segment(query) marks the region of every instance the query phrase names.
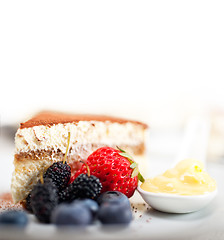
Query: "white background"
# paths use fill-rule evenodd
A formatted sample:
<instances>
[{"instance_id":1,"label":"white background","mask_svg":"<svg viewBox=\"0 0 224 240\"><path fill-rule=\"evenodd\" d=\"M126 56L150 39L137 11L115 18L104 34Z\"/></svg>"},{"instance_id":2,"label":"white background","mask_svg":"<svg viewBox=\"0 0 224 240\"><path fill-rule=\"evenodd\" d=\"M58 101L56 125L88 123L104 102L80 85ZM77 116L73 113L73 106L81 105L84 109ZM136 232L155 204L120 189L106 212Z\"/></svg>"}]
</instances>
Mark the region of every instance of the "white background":
<instances>
[{"instance_id":1,"label":"white background","mask_svg":"<svg viewBox=\"0 0 224 240\"><path fill-rule=\"evenodd\" d=\"M149 123L153 132L150 145L150 152L163 154L162 159L172 161L178 150L179 138L172 132L167 135L161 130L158 135L157 129L174 129L182 126L188 116L195 115L214 114L215 110L224 113L224 1L170 0L141 1L103 0L80 1L16 0L0 0L0 126L3 130L6 125L17 124L38 111L44 109L63 111L107 114L133 118ZM170 218L164 215L152 216L154 225L145 225L146 229L139 228L141 234L145 236L158 236L161 229L166 229L163 233L167 235L168 229L175 232L179 229L182 232L193 234L199 223L202 224L202 238L223 239L223 195L221 190L212 215L205 215L210 221L204 222L204 214L183 216ZM8 191L13 167L13 152L14 144L12 138L7 138L0 132L0 191ZM219 141L220 148L219 153L224 154L224 124L219 122L218 130L223 133L222 141ZM222 177L223 165L218 166L213 173L219 183L223 183ZM47 233L38 227L34 234L30 230L30 236L41 233ZM153 156L149 159L159 165ZM132 233L134 238L138 232L138 229ZM92 234L91 238L100 236ZM189 230L184 228L194 226ZM126 237L131 238L127 233Z\"/></svg>"},{"instance_id":2,"label":"white background","mask_svg":"<svg viewBox=\"0 0 224 240\"><path fill-rule=\"evenodd\" d=\"M163 126L167 127L179 125L187 115L197 113L202 113L215 109L223 110L224 106L223 88L224 74L224 1L121 1L46 1L12 1L8 0L0 2L0 116L2 125L21 122L37 111L44 109L49 109L74 112L99 113L135 118L150 123L152 127Z\"/></svg>"}]
</instances>

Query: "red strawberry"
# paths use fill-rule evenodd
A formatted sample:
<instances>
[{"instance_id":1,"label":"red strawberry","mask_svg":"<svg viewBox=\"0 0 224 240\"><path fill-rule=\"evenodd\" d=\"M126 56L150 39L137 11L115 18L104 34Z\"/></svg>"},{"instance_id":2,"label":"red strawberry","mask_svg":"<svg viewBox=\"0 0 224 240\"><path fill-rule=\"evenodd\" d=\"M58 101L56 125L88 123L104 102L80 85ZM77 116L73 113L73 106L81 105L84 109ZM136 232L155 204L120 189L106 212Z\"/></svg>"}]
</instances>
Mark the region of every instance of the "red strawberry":
<instances>
[{"instance_id":1,"label":"red strawberry","mask_svg":"<svg viewBox=\"0 0 224 240\"><path fill-rule=\"evenodd\" d=\"M132 160L130 156L121 149L117 150L110 147L103 147L98 149L89 156L86 162L89 167L91 175L93 175L100 179L102 185L102 189L101 193L107 191L119 191L123 193L128 197L132 196L138 184L138 177L140 177L140 180L144 180L139 172L138 174L137 164ZM77 171L75 175L71 178L70 182L73 182L76 177L82 173L87 174L87 169L85 164L83 164L80 170Z\"/></svg>"}]
</instances>

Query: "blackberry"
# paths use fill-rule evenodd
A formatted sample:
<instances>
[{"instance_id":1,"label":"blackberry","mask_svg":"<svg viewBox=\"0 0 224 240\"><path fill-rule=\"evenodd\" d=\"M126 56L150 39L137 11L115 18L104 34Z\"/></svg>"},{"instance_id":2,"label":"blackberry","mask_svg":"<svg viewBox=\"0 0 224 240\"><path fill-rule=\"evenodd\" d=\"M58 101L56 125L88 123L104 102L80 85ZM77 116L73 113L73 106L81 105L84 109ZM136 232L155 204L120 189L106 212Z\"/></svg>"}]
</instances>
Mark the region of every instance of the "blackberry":
<instances>
[{"instance_id":1,"label":"blackberry","mask_svg":"<svg viewBox=\"0 0 224 240\"><path fill-rule=\"evenodd\" d=\"M66 202L71 202L76 199L78 198L76 188L72 185L74 184L69 184L66 188L58 193L59 201L59 203Z\"/></svg>"},{"instance_id":2,"label":"blackberry","mask_svg":"<svg viewBox=\"0 0 224 240\"><path fill-rule=\"evenodd\" d=\"M99 179L93 175L89 176L86 174L81 174L72 182L74 183L69 184L69 186L59 193L59 202L71 202L76 199L86 199L84 198L96 199L100 193L102 188L102 184L101 184Z\"/></svg>"},{"instance_id":3,"label":"blackberry","mask_svg":"<svg viewBox=\"0 0 224 240\"><path fill-rule=\"evenodd\" d=\"M57 188L58 191L60 191L66 187L67 186L71 176L71 169L69 165L65 162L63 161L59 161L61 162L56 162L51 165L47 170L43 177L44 177L44 179L50 178Z\"/></svg>"},{"instance_id":4,"label":"blackberry","mask_svg":"<svg viewBox=\"0 0 224 240\"><path fill-rule=\"evenodd\" d=\"M36 184L31 192L31 196L30 201L31 199L31 205L33 212L37 218L40 222L49 223L50 221L50 217L53 209L57 206L58 202L57 189L53 183L51 179L45 179L44 183L38 183Z\"/></svg>"},{"instance_id":5,"label":"blackberry","mask_svg":"<svg viewBox=\"0 0 224 240\"><path fill-rule=\"evenodd\" d=\"M81 174L66 188L63 191L59 192L59 202L70 202L76 199L82 199L87 198L96 199L101 191L102 187L100 180L96 177L92 175L90 175L90 170L88 165L84 162L83 162L86 166L87 170L87 174Z\"/></svg>"},{"instance_id":6,"label":"blackberry","mask_svg":"<svg viewBox=\"0 0 224 240\"><path fill-rule=\"evenodd\" d=\"M96 199L100 193L102 188L102 185L99 179L99 178L96 177L92 175L86 174L80 174L74 181L72 184L72 185L75 190L78 197L82 199L83 198L85 198Z\"/></svg>"},{"instance_id":7,"label":"blackberry","mask_svg":"<svg viewBox=\"0 0 224 240\"><path fill-rule=\"evenodd\" d=\"M33 212L31 205L31 194L29 194L26 199L24 205L23 205L25 209L26 210L30 213L34 213Z\"/></svg>"},{"instance_id":8,"label":"blackberry","mask_svg":"<svg viewBox=\"0 0 224 240\"><path fill-rule=\"evenodd\" d=\"M64 160L59 162L53 163L47 170L43 177L44 177L44 179L48 178L52 179L53 182L57 188L58 192L59 192L67 186L69 181L71 177L71 169L69 165L68 165L66 161L67 155L69 149L70 137L70 132L68 132L68 136L67 143L66 151L65 153Z\"/></svg>"}]
</instances>

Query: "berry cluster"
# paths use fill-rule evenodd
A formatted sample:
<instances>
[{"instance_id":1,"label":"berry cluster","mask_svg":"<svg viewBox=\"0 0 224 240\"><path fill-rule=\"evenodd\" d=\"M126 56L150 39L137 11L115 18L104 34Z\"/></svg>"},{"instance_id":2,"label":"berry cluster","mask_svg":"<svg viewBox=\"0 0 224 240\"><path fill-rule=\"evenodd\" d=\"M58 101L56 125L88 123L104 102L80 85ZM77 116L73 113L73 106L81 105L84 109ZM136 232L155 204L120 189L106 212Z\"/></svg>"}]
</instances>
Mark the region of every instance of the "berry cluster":
<instances>
[{"instance_id":1,"label":"berry cluster","mask_svg":"<svg viewBox=\"0 0 224 240\"><path fill-rule=\"evenodd\" d=\"M122 223L126 224L130 222L132 218L132 214L128 197L131 197L137 187L138 181L143 179L138 170L137 164L133 160L127 153L120 149L115 149L108 147L100 148L91 154L81 168L75 175L71 177L71 167L65 162L68 149L67 145L64 161L57 162L51 165L41 177L39 182L35 185L33 189L26 199L26 207L27 211L34 214L40 222L47 223L54 223L57 225L87 225L93 222L96 218L104 224L113 223Z\"/></svg>"},{"instance_id":2,"label":"berry cluster","mask_svg":"<svg viewBox=\"0 0 224 240\"><path fill-rule=\"evenodd\" d=\"M71 177L71 170L67 163L61 162L57 162L50 166L47 170L43 177L34 187L31 192L28 196L25 205L27 210L35 215L40 222L47 223L51 222L50 218L53 211L60 203L65 202L71 202L76 199L82 199L87 198L92 199L96 199L100 193L102 186L98 178L87 174L82 174L75 179L72 183L68 184Z\"/></svg>"}]
</instances>

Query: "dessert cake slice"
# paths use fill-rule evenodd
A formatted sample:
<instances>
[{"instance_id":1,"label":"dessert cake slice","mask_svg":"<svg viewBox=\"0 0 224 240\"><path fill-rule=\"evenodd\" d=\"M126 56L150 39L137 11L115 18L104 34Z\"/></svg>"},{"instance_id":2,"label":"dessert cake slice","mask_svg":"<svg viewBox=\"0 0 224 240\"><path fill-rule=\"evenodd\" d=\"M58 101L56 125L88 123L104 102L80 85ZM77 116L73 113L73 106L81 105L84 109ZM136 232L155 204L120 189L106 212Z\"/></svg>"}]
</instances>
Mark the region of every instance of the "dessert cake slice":
<instances>
[{"instance_id":1,"label":"dessert cake slice","mask_svg":"<svg viewBox=\"0 0 224 240\"><path fill-rule=\"evenodd\" d=\"M145 142L146 132L148 128L146 124L140 122L118 118L96 115L77 115L48 112L42 112L27 121L21 124L17 132L15 138L15 150L14 163L15 169L12 176L11 191L14 202L16 203L25 199L31 190L33 186L39 179L40 172L47 168L55 162L63 160L66 151L68 131L71 135L67 161L71 168L73 173L78 169L80 160L86 160L89 155L98 148L104 146L114 147L119 146L127 151L137 157L136 162L139 156L144 156L145 152Z\"/></svg>"}]
</instances>

